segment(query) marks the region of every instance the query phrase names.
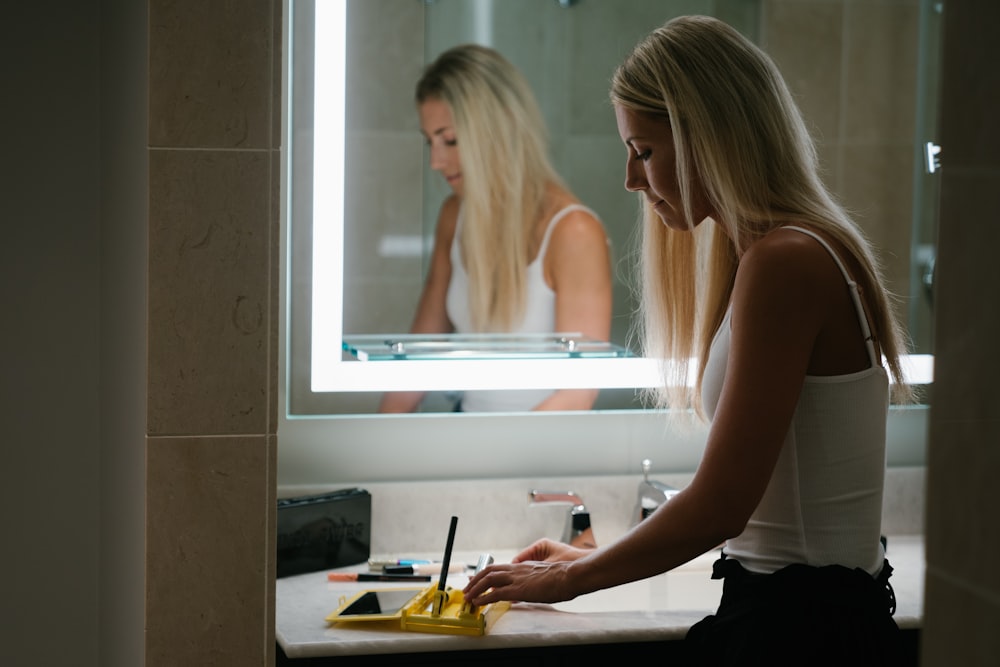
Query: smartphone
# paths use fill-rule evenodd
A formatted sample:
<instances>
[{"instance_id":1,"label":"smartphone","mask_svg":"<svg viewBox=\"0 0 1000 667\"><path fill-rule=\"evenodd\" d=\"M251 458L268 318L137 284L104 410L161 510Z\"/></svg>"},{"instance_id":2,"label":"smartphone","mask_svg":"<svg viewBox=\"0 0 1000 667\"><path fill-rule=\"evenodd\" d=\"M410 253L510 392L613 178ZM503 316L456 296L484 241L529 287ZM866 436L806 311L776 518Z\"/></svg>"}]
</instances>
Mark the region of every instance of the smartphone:
<instances>
[{"instance_id":1,"label":"smartphone","mask_svg":"<svg viewBox=\"0 0 1000 667\"><path fill-rule=\"evenodd\" d=\"M346 601L336 610L326 617L327 622L378 620L400 619L403 609L413 602L415 598L423 592L425 588L408 587L406 588L390 588L376 589L363 591Z\"/></svg>"}]
</instances>

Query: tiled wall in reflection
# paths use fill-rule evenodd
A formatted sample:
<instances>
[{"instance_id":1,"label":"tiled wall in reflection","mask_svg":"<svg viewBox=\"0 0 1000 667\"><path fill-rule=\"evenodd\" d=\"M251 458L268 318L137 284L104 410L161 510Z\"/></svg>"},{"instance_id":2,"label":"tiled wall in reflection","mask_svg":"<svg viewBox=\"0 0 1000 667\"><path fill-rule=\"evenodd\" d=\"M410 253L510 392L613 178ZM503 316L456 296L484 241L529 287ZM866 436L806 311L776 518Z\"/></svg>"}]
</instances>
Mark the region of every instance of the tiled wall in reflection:
<instances>
[{"instance_id":1,"label":"tiled wall in reflection","mask_svg":"<svg viewBox=\"0 0 1000 667\"><path fill-rule=\"evenodd\" d=\"M486 21L475 12L480 3L440 0L427 5L379 0L352 4L349 58L359 64L349 74L348 212L345 330L353 333L408 330L427 266L417 252L429 245L439 205L449 191L438 175L427 168L412 96L421 61L460 41L481 41L498 48L523 71L537 94L549 127L555 164L574 191L601 216L612 240L616 265L614 341L625 343L631 311L628 262L638 212L636 197L624 190L624 155L608 96L608 81L615 67L640 38L675 14L707 13L720 16L763 45L785 74L817 139L827 183L857 217L881 251L893 289L906 298L910 293L910 240L914 169L918 0L765 0L756 3L743 0L609 0L580 3L567 10L552 2L505 0Z\"/></svg>"},{"instance_id":2,"label":"tiled wall in reflection","mask_svg":"<svg viewBox=\"0 0 1000 667\"><path fill-rule=\"evenodd\" d=\"M892 291L906 298L910 295L910 242L913 213L914 151L916 136L919 23L918 0L763 0L761 42L783 72L818 143L826 185L853 214L879 250Z\"/></svg>"}]
</instances>

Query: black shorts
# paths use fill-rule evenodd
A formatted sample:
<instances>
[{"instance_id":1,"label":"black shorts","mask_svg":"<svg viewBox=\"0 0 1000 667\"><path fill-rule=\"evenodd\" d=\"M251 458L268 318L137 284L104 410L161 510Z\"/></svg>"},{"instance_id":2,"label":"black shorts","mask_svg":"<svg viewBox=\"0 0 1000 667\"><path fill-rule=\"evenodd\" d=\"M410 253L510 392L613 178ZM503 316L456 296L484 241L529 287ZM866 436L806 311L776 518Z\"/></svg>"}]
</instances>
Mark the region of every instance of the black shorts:
<instances>
[{"instance_id":1,"label":"black shorts","mask_svg":"<svg viewBox=\"0 0 1000 667\"><path fill-rule=\"evenodd\" d=\"M722 599L718 611L695 624L688 633L684 644L690 665L847 666L897 666L901 658L901 635L892 615L895 610L895 598L888 580L893 570L886 560L878 577L874 578L865 571L836 565L819 567L795 564L768 575L750 573L737 562L724 556L713 565L713 579L724 578Z\"/></svg>"}]
</instances>

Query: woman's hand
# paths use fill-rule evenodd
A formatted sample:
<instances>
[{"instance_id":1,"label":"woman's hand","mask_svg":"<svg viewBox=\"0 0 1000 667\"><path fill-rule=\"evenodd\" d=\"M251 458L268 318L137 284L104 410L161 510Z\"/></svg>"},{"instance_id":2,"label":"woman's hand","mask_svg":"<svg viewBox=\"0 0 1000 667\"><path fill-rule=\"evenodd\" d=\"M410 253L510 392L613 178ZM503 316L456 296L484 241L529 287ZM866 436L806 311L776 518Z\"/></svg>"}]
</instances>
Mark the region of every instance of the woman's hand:
<instances>
[{"instance_id":1,"label":"woman's hand","mask_svg":"<svg viewBox=\"0 0 1000 667\"><path fill-rule=\"evenodd\" d=\"M463 591L467 600L478 606L502 600L551 603L573 599L578 594L569 570L573 562L595 551L591 549L582 549L548 539L543 539L534 543L514 557L511 564L491 566L473 577Z\"/></svg>"},{"instance_id":2,"label":"woman's hand","mask_svg":"<svg viewBox=\"0 0 1000 667\"><path fill-rule=\"evenodd\" d=\"M537 541L513 557L512 563L519 563L529 561L541 561L548 562L571 561L576 560L592 552L592 549L577 548L564 543L545 538Z\"/></svg>"},{"instance_id":3,"label":"woman's hand","mask_svg":"<svg viewBox=\"0 0 1000 667\"><path fill-rule=\"evenodd\" d=\"M473 577L463 591L466 601L478 606L504 600L513 601L552 603L573 599L577 594L574 590L568 570L572 563L564 561L556 562L525 561L517 563L494 565L485 569Z\"/></svg>"}]
</instances>

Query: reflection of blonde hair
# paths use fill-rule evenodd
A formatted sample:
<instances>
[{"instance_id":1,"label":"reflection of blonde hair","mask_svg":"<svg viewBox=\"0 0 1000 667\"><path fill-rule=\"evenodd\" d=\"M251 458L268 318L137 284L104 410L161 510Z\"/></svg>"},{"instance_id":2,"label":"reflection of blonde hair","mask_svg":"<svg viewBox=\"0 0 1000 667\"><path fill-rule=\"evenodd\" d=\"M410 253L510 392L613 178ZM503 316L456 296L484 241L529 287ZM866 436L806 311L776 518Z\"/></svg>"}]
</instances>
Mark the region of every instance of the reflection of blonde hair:
<instances>
[{"instance_id":1,"label":"reflection of blonde hair","mask_svg":"<svg viewBox=\"0 0 1000 667\"><path fill-rule=\"evenodd\" d=\"M429 65L416 88L417 104L436 98L446 103L452 111L463 177L461 248L463 262L469 277L469 305L473 324L477 331L508 331L522 319L526 296L525 275L535 222L543 215L547 186L562 183L549 162L545 124L531 90L521 73L495 50L475 45L461 45L445 52Z\"/></svg>"},{"instance_id":2,"label":"reflection of blonde hair","mask_svg":"<svg viewBox=\"0 0 1000 667\"><path fill-rule=\"evenodd\" d=\"M899 397L908 397L898 356L906 350L905 337L893 311L876 257L858 227L832 198L820 180L816 151L799 111L775 65L767 55L727 24L709 17L681 17L668 22L640 42L612 76L611 100L620 107L661 117L664 132L671 131L677 154L677 174L686 218L692 219L692 183L699 181L727 234L716 224L702 224L692 234L669 231L647 204L644 209L639 333L649 355L667 359L698 358L697 374L693 392L686 388L687 364L669 364L668 387L654 396L660 405L680 406L690 402L700 409L700 389L711 340L727 310L739 257L753 242L790 220L822 232L839 241L858 261L864 273L855 277L869 306L873 332L895 380ZM738 239L737 248L728 239Z\"/></svg>"}]
</instances>

